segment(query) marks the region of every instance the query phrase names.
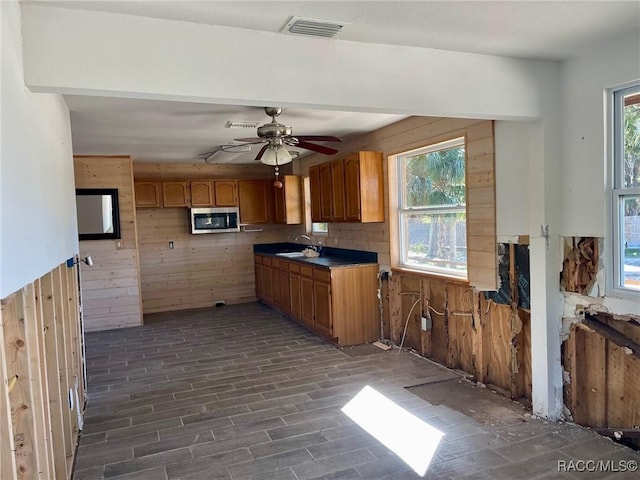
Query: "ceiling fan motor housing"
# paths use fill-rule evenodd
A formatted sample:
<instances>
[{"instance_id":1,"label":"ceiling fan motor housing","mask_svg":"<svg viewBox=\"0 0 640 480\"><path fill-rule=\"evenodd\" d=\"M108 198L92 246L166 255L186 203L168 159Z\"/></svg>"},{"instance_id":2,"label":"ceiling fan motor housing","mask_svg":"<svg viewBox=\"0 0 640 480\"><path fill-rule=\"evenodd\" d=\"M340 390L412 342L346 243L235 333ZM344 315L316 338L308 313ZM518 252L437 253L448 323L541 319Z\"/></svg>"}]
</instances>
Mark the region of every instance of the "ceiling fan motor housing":
<instances>
[{"instance_id":1,"label":"ceiling fan motor housing","mask_svg":"<svg viewBox=\"0 0 640 480\"><path fill-rule=\"evenodd\" d=\"M292 134L292 130L290 126L288 126L274 122L258 127L257 133L260 138L274 138L291 135Z\"/></svg>"}]
</instances>

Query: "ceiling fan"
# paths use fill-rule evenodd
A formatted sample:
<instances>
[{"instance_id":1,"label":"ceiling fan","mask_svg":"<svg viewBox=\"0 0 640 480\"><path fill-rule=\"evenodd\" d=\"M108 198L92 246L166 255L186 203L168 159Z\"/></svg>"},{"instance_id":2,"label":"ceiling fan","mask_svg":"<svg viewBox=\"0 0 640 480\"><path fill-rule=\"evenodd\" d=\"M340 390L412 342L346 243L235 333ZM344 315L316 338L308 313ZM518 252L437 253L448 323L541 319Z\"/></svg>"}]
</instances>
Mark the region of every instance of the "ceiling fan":
<instances>
[{"instance_id":1,"label":"ceiling fan","mask_svg":"<svg viewBox=\"0 0 640 480\"><path fill-rule=\"evenodd\" d=\"M265 143L256 156L255 160L276 167L291 162L293 157L285 146L297 147L326 155L332 155L338 152L337 149L314 143L312 142L342 142L341 138L333 136L313 135L293 135L291 127L277 122L276 119L282 112L281 107L265 107L264 110L267 115L271 117L272 121L261 126L257 130L258 137L234 139L236 141L251 144Z\"/></svg>"}]
</instances>

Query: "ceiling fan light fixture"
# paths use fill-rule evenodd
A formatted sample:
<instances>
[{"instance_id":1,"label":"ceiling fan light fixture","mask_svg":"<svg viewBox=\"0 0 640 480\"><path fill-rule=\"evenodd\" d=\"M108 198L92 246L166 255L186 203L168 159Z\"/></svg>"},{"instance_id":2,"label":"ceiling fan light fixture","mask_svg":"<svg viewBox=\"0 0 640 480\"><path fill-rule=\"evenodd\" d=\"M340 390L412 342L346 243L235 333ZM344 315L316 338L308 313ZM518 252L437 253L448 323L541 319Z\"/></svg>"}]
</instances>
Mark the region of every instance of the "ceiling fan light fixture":
<instances>
[{"instance_id":1,"label":"ceiling fan light fixture","mask_svg":"<svg viewBox=\"0 0 640 480\"><path fill-rule=\"evenodd\" d=\"M278 145L270 145L264 153L260 160L264 164L272 166L280 166L291 162L293 158L290 152L286 148L283 144Z\"/></svg>"}]
</instances>

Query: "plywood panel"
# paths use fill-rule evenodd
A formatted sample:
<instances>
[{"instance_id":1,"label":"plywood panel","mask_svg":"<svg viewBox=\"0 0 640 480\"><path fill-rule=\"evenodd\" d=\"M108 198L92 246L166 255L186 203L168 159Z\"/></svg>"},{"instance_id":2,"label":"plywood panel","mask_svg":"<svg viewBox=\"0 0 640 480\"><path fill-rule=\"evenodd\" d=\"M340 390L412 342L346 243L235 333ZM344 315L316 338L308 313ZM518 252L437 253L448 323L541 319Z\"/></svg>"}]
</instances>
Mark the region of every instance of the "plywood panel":
<instances>
[{"instance_id":1,"label":"plywood panel","mask_svg":"<svg viewBox=\"0 0 640 480\"><path fill-rule=\"evenodd\" d=\"M564 367L569 373L569 383L565 391L565 403L569 405L573 418L577 423L596 428L629 429L640 423L640 387L637 381L640 371L640 361L596 332L580 324L576 324L571 327L569 337L564 344ZM633 332L637 327L614 321L612 327L621 330L631 326Z\"/></svg>"},{"instance_id":2,"label":"plywood panel","mask_svg":"<svg viewBox=\"0 0 640 480\"><path fill-rule=\"evenodd\" d=\"M449 284L447 287L449 330L449 353L453 369L456 368L472 373L476 371L474 359L473 344L474 331L472 326L473 322L473 311L474 295L473 290L468 287L454 284Z\"/></svg>"},{"instance_id":3,"label":"plywood panel","mask_svg":"<svg viewBox=\"0 0 640 480\"><path fill-rule=\"evenodd\" d=\"M492 384L510 391L511 385L511 310L510 306L497 304L491 301L483 301L483 348L487 350L486 354L487 362L486 383Z\"/></svg>"},{"instance_id":4,"label":"plywood panel","mask_svg":"<svg viewBox=\"0 0 640 480\"><path fill-rule=\"evenodd\" d=\"M449 331L446 309L447 304L446 287L445 283L434 279L429 282L430 293L429 298L430 298L429 305L424 307L427 308L432 321L431 346L433 358L446 366L448 359Z\"/></svg>"},{"instance_id":5,"label":"plywood panel","mask_svg":"<svg viewBox=\"0 0 640 480\"><path fill-rule=\"evenodd\" d=\"M532 380L531 347L531 317L530 312L518 308L518 315L522 325L520 333L516 336L517 358L517 364L518 368L517 377L517 390L514 395L518 398L532 398Z\"/></svg>"},{"instance_id":6,"label":"plywood panel","mask_svg":"<svg viewBox=\"0 0 640 480\"><path fill-rule=\"evenodd\" d=\"M422 351L421 327L420 329L421 322L422 302L421 281L418 277L402 276L400 281L401 288L400 292L401 298L401 320L400 341L406 328L406 332L403 347L408 348L412 348L418 351ZM417 304L411 312L411 308L417 300Z\"/></svg>"}]
</instances>

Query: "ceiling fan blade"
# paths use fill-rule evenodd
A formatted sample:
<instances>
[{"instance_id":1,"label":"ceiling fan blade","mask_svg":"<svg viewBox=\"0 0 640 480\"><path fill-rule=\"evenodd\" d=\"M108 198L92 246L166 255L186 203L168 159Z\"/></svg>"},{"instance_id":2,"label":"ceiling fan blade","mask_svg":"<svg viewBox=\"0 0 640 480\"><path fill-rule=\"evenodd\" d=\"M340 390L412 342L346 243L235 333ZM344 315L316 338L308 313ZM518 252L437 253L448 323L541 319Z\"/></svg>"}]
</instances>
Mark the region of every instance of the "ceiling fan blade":
<instances>
[{"instance_id":1,"label":"ceiling fan blade","mask_svg":"<svg viewBox=\"0 0 640 480\"><path fill-rule=\"evenodd\" d=\"M249 138L238 138L233 140L235 141L247 143L261 143L266 141L265 139L257 137L253 137Z\"/></svg>"},{"instance_id":2,"label":"ceiling fan blade","mask_svg":"<svg viewBox=\"0 0 640 480\"><path fill-rule=\"evenodd\" d=\"M333 142L342 142L341 138L333 136L311 135L294 135L298 140L307 141L312 141Z\"/></svg>"},{"instance_id":3,"label":"ceiling fan blade","mask_svg":"<svg viewBox=\"0 0 640 480\"><path fill-rule=\"evenodd\" d=\"M262 157L265 152L269 146L269 144L266 144L260 149L255 159L255 161L257 161L261 160Z\"/></svg>"},{"instance_id":4,"label":"ceiling fan blade","mask_svg":"<svg viewBox=\"0 0 640 480\"><path fill-rule=\"evenodd\" d=\"M338 153L338 150L333 148L328 147L304 141L298 141L292 146L295 146L327 155L332 155Z\"/></svg>"}]
</instances>

